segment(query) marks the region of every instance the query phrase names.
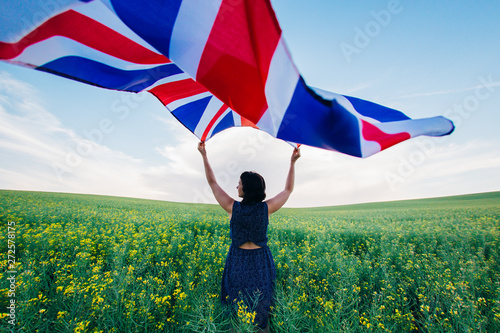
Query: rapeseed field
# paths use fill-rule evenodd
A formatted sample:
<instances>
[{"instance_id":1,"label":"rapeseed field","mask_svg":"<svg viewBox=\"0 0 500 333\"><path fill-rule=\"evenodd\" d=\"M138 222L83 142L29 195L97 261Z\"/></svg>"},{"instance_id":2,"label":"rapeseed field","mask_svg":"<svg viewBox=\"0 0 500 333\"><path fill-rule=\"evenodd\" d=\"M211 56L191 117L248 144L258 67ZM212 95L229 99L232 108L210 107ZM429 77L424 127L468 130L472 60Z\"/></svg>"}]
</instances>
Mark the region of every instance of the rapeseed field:
<instances>
[{"instance_id":1,"label":"rapeseed field","mask_svg":"<svg viewBox=\"0 0 500 333\"><path fill-rule=\"evenodd\" d=\"M0 191L0 218L2 229L0 236L0 282L2 329L27 332L228 332L231 325L250 333L254 313L241 304L235 316L229 316L219 303L220 281L229 244L229 220L223 210L215 205L199 205L99 196L13 191ZM500 192L446 198L334 207L299 209L283 209L270 218L269 243L277 267L276 298L270 322L272 332L500 332Z\"/></svg>"}]
</instances>

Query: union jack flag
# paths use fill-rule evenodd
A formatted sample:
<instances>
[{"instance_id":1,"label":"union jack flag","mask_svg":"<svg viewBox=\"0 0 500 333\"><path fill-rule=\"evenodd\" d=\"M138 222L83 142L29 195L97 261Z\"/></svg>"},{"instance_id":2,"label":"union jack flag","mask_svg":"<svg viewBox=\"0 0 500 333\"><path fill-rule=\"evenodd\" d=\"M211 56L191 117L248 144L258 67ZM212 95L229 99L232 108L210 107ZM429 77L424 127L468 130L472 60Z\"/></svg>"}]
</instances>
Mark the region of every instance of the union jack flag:
<instances>
[{"instance_id":1,"label":"union jack flag","mask_svg":"<svg viewBox=\"0 0 500 333\"><path fill-rule=\"evenodd\" d=\"M155 95L180 122L203 141L225 129L236 126L252 126L286 141L332 150L359 157L367 157L402 141L421 135L441 136L451 133L454 127L452 122L440 116L422 119L411 119L401 112L368 101L311 88L305 82L292 61L269 0L153 0L145 1L115 0L69 1L63 6L54 4L46 8L33 6L19 6L15 0L2 0L2 11L9 11L0 24L0 59L15 64L26 66L104 88L134 92L147 91Z\"/></svg>"}]
</instances>

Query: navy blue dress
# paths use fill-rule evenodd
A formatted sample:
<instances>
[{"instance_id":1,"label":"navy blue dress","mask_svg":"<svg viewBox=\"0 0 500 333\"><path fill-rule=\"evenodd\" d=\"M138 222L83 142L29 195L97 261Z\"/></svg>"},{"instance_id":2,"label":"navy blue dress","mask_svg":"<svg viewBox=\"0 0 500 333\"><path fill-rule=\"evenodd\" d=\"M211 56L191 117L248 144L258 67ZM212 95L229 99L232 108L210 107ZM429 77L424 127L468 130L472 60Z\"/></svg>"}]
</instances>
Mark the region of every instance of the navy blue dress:
<instances>
[{"instance_id":1,"label":"navy blue dress","mask_svg":"<svg viewBox=\"0 0 500 333\"><path fill-rule=\"evenodd\" d=\"M266 328L270 309L273 302L274 294L274 285L276 274L274 261L270 250L267 245L268 209L266 202L262 202L251 205L243 205L239 202L234 201L230 226L230 236L232 241L227 256L221 283L221 303L237 308L237 302L243 300L249 312L256 311L255 322L260 328ZM247 241L251 241L262 248L248 250L238 248Z\"/></svg>"}]
</instances>

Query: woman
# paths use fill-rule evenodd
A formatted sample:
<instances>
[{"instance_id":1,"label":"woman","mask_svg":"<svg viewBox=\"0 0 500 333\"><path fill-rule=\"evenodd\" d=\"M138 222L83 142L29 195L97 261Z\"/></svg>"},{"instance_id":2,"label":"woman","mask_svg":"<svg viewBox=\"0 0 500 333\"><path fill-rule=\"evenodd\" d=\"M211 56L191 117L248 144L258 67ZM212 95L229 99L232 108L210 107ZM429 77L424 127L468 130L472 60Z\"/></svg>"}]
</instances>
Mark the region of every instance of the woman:
<instances>
[{"instance_id":1,"label":"woman","mask_svg":"<svg viewBox=\"0 0 500 333\"><path fill-rule=\"evenodd\" d=\"M200 142L198 148L203 158L204 167L207 180L218 203L228 213L230 220L230 235L232 242L226 259L221 286L221 300L223 304L235 305L243 300L248 312L256 312L254 321L262 331L268 332L268 315L273 300L275 273L275 267L272 255L267 245L268 216L277 211L286 203L294 187L295 163L300 156L300 150L295 148L292 154L290 166L284 190L272 198L265 201L265 181L259 174L252 172L245 172L241 175L237 188L238 194L243 200L239 202L230 197L218 184L213 171L208 160L204 142Z\"/></svg>"}]
</instances>

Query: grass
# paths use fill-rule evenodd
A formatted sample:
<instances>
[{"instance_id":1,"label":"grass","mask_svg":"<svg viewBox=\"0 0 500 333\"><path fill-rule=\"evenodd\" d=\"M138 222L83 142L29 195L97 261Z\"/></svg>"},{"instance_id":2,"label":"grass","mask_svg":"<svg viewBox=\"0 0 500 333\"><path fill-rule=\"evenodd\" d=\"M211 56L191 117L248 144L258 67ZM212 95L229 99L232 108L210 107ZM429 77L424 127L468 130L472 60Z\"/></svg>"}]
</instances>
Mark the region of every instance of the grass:
<instances>
[{"instance_id":1,"label":"grass","mask_svg":"<svg viewBox=\"0 0 500 333\"><path fill-rule=\"evenodd\" d=\"M15 300L15 330L30 332L225 332L233 324L248 332L251 313L242 308L234 318L227 317L219 303L219 287L225 258L229 245L229 221L221 208L213 205L197 205L101 196L15 191L0 191L0 219L3 227L0 240L2 271L0 277L1 307L4 311L1 328L11 329L8 305ZM269 243L277 268L276 302L270 322L272 332L496 332L500 327L500 192L464 196L319 208L283 209L270 218ZM7 278L13 275L16 283L13 290ZM9 238L16 252L8 252ZM15 256L15 266L8 260ZM8 229L9 221L16 229Z\"/></svg>"}]
</instances>

